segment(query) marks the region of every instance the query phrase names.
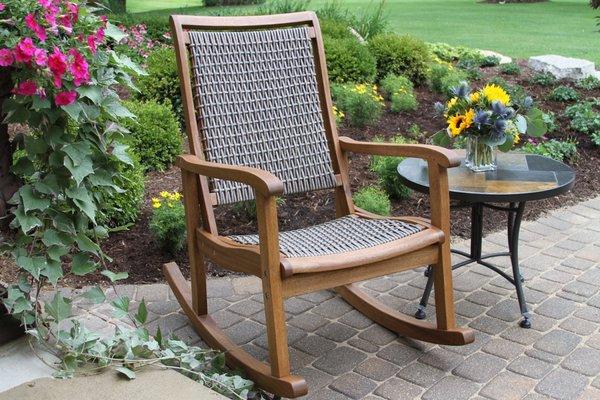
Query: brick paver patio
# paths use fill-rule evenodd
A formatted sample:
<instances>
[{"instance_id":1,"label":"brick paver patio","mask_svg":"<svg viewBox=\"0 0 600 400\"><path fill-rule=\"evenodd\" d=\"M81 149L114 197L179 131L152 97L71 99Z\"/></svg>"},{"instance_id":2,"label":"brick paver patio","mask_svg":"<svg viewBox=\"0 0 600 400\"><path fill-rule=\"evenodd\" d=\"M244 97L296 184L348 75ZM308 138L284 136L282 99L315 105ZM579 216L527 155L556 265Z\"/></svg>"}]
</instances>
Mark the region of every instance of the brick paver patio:
<instances>
[{"instance_id":1,"label":"brick paver patio","mask_svg":"<svg viewBox=\"0 0 600 400\"><path fill-rule=\"evenodd\" d=\"M420 398L427 400L474 399L600 399L600 197L568 208L554 211L534 222L525 222L522 227L520 253L528 303L532 312L533 329L518 328L520 317L514 289L503 278L480 266L463 268L454 272L455 298L459 324L476 330L476 342L464 347L437 346L402 338L370 321L331 292L325 291L290 299L286 304L291 361L294 371L308 379L310 393L306 399L383 399L398 400ZM234 340L255 356L266 360L267 348L260 283L255 277L213 279L209 281L209 307L216 320ZM191 344L202 343L165 284L139 286L121 286L120 291L138 301L145 297L148 306L152 330L158 325ZM421 269L362 283L365 289L387 304L413 315L426 281ZM91 309L80 303L82 320L93 329L111 330L110 308L106 305ZM484 241L484 252L501 251L506 242L505 232L499 232L487 236ZM509 271L509 259L498 259L500 264ZM457 242L454 247L467 249L468 242ZM430 304L427 316L435 315Z\"/></svg>"}]
</instances>

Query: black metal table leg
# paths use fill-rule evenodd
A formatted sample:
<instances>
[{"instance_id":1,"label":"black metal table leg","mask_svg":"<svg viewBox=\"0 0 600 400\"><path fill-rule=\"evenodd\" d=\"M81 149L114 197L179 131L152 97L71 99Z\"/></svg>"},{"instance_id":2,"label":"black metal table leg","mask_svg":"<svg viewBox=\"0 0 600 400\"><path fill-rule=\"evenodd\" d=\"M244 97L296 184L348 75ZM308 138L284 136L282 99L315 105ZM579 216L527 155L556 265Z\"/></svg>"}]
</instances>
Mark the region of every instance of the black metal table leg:
<instances>
[{"instance_id":1,"label":"black metal table leg","mask_svg":"<svg viewBox=\"0 0 600 400\"><path fill-rule=\"evenodd\" d=\"M452 249L453 253L461 255L467 258L467 259L451 266L453 270L472 263L477 263L494 271L506 279L515 286L520 309L523 319L519 325L524 328L530 328L531 324L522 284L523 280L519 267L518 252L518 244L520 227L521 221L525 206L525 202L510 203L508 207L503 207L481 203L471 203L471 223L470 246L470 253ZM483 206L495 209L508 212L507 234L509 251L505 252L489 254L482 256L483 222ZM433 287L433 271L432 266L428 266L425 273L428 278L424 291L415 315L416 319L426 319L425 309ZM500 256L509 256L511 261L512 271L512 277L507 274L496 266L484 260L490 258Z\"/></svg>"}]
</instances>

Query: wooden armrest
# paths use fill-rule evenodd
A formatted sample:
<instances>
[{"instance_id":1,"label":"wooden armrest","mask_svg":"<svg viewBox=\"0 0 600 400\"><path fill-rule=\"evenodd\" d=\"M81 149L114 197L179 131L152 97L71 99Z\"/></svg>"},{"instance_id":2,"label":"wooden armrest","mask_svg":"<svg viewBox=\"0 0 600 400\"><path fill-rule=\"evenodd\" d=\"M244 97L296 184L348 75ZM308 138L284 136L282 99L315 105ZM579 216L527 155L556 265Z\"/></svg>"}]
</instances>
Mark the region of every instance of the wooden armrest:
<instances>
[{"instance_id":1,"label":"wooden armrest","mask_svg":"<svg viewBox=\"0 0 600 400\"><path fill-rule=\"evenodd\" d=\"M357 141L348 137L339 137L339 142L342 150L381 156L398 156L419 158L434 162L439 165L446 168L456 167L460 165L462 158L454 151L442 147L431 145L386 143Z\"/></svg>"},{"instance_id":2,"label":"wooden armrest","mask_svg":"<svg viewBox=\"0 0 600 400\"><path fill-rule=\"evenodd\" d=\"M208 177L244 183L250 186L257 192L264 196L275 196L283 194L284 188L283 183L278 177L267 171L252 167L244 166L236 166L225 164L205 161L194 155L180 155L175 164L184 170Z\"/></svg>"}]
</instances>

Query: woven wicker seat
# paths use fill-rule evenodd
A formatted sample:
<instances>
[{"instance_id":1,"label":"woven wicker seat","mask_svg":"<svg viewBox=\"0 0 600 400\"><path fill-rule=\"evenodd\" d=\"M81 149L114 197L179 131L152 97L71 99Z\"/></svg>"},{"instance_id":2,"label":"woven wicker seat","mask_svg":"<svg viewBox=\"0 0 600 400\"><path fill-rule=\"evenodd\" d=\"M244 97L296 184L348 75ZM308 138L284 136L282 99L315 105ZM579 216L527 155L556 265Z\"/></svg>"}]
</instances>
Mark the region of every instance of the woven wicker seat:
<instances>
[{"instance_id":1,"label":"woven wicker seat","mask_svg":"<svg viewBox=\"0 0 600 400\"><path fill-rule=\"evenodd\" d=\"M424 227L394 219L372 219L353 216L347 216L321 224L302 229L283 232L279 233L279 240L280 252L287 257L312 257L339 254L368 248L404 238L421 231ZM229 236L232 240L244 244L259 245L259 235L249 235Z\"/></svg>"},{"instance_id":2,"label":"woven wicker seat","mask_svg":"<svg viewBox=\"0 0 600 400\"><path fill-rule=\"evenodd\" d=\"M474 341L473 331L456 327L453 299L449 241L449 201L447 169L460 164L460 158L452 151L429 145L360 142L338 136L330 93L323 42L317 17L311 12L264 16L240 17L171 16L174 43L181 83L183 109L191 154L179 156L177 164L181 169L186 220L190 284L174 262L164 265L165 276L183 309L202 338L209 346L223 351L229 366L241 369L261 388L282 397L299 397L308 394L305 378L291 374L284 299L325 289L333 289L346 301L373 321L404 336L445 345L462 345ZM383 156L420 157L429 163L431 221L416 217L380 217L354 207L347 155L354 152ZM226 269L255 276L261 279L270 365L261 362L228 338L208 312L205 258ZM392 309L363 291L355 283L424 266L432 265L435 288L436 323L421 321ZM330 188L335 194L336 219L316 226L279 233L277 199L288 194L310 192ZM252 199L256 201L258 235L220 236L213 207Z\"/></svg>"}]
</instances>

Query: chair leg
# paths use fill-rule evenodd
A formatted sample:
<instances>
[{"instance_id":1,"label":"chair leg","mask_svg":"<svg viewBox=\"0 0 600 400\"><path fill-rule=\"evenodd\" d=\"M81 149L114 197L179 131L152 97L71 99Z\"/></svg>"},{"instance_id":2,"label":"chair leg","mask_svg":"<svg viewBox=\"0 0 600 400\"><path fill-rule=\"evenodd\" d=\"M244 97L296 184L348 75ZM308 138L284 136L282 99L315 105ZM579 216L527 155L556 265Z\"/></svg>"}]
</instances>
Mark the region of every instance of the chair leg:
<instances>
[{"instance_id":1,"label":"chair leg","mask_svg":"<svg viewBox=\"0 0 600 400\"><path fill-rule=\"evenodd\" d=\"M197 315L208 315L207 296L206 269L203 255L197 250L194 255L190 254L190 269L191 285L193 308Z\"/></svg>"},{"instance_id":2,"label":"chair leg","mask_svg":"<svg viewBox=\"0 0 600 400\"><path fill-rule=\"evenodd\" d=\"M438 329L449 330L456 328L452 280L452 270L450 249L448 240L439 247L439 255L438 262L432 267L433 273L436 316L436 322Z\"/></svg>"},{"instance_id":3,"label":"chair leg","mask_svg":"<svg viewBox=\"0 0 600 400\"><path fill-rule=\"evenodd\" d=\"M268 342L270 362L272 375L276 377L284 377L290 375L289 354L287 336L287 330L285 318L284 300L281 294L281 282L270 282L269 277L264 277L263 282L264 312L265 312Z\"/></svg>"}]
</instances>

